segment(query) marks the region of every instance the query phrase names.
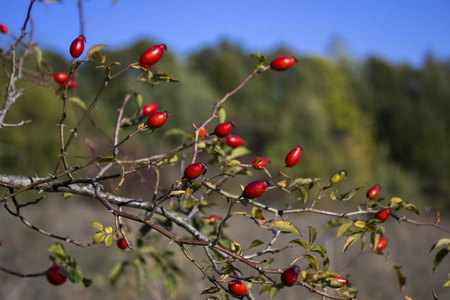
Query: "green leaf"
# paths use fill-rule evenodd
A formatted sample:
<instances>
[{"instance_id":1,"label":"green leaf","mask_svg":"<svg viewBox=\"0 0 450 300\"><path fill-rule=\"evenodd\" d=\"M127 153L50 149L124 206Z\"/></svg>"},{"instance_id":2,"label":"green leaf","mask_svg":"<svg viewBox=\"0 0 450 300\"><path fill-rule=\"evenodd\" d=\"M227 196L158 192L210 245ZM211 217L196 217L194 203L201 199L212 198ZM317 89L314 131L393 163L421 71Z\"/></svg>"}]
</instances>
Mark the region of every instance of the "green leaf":
<instances>
[{"instance_id":1,"label":"green leaf","mask_svg":"<svg viewBox=\"0 0 450 300\"><path fill-rule=\"evenodd\" d=\"M450 272L447 279L441 286L442 287L450 287Z\"/></svg>"},{"instance_id":2,"label":"green leaf","mask_svg":"<svg viewBox=\"0 0 450 300\"><path fill-rule=\"evenodd\" d=\"M35 53L37 61L39 68L41 67L42 59L42 52L38 47L34 46L33 49Z\"/></svg>"},{"instance_id":3,"label":"green leaf","mask_svg":"<svg viewBox=\"0 0 450 300\"><path fill-rule=\"evenodd\" d=\"M176 280L173 274L167 274L165 275L163 280L165 287L169 294L171 299L175 299L174 298L176 295L177 285Z\"/></svg>"},{"instance_id":4,"label":"green leaf","mask_svg":"<svg viewBox=\"0 0 450 300\"><path fill-rule=\"evenodd\" d=\"M125 268L125 263L123 262L119 262L115 264L109 275L109 279L112 285L114 286L121 275L124 274Z\"/></svg>"},{"instance_id":5,"label":"green leaf","mask_svg":"<svg viewBox=\"0 0 450 300\"><path fill-rule=\"evenodd\" d=\"M344 245L342 252L343 253L349 249L353 244L361 238L361 236L359 235L353 235L349 237Z\"/></svg>"},{"instance_id":6,"label":"green leaf","mask_svg":"<svg viewBox=\"0 0 450 300\"><path fill-rule=\"evenodd\" d=\"M60 242L57 242L57 243L49 248L48 251L49 252L53 254L63 260L65 260L67 256L67 255L63 246Z\"/></svg>"},{"instance_id":7,"label":"green leaf","mask_svg":"<svg viewBox=\"0 0 450 300\"><path fill-rule=\"evenodd\" d=\"M361 186L356 188L350 192L346 193L340 195L341 200L343 201L347 201L351 199L356 193L359 189L363 188L365 186Z\"/></svg>"},{"instance_id":8,"label":"green leaf","mask_svg":"<svg viewBox=\"0 0 450 300\"><path fill-rule=\"evenodd\" d=\"M450 251L450 247L448 248L444 248L439 251L436 255L435 258L433 265L433 272L437 267L442 261L445 257Z\"/></svg>"},{"instance_id":9,"label":"green leaf","mask_svg":"<svg viewBox=\"0 0 450 300\"><path fill-rule=\"evenodd\" d=\"M240 146L242 147L233 148L233 149L229 155L228 155L227 159L231 160L244 155L252 153L245 147Z\"/></svg>"},{"instance_id":10,"label":"green leaf","mask_svg":"<svg viewBox=\"0 0 450 300\"><path fill-rule=\"evenodd\" d=\"M401 290L402 292L405 288L406 282L406 278L404 274L401 269L402 266L398 264L394 264L392 265L395 271L400 285Z\"/></svg>"},{"instance_id":11,"label":"green leaf","mask_svg":"<svg viewBox=\"0 0 450 300\"><path fill-rule=\"evenodd\" d=\"M314 227L310 226L308 226L309 234L309 245L312 245L315 241L317 237L317 231Z\"/></svg>"},{"instance_id":12,"label":"green leaf","mask_svg":"<svg viewBox=\"0 0 450 300\"><path fill-rule=\"evenodd\" d=\"M230 250L234 253L235 253L239 255L243 252L242 251L241 245L233 240L231 241Z\"/></svg>"},{"instance_id":13,"label":"green leaf","mask_svg":"<svg viewBox=\"0 0 450 300\"><path fill-rule=\"evenodd\" d=\"M105 245L106 247L110 247L113 241L113 239L112 235L107 235L105 239Z\"/></svg>"},{"instance_id":14,"label":"green leaf","mask_svg":"<svg viewBox=\"0 0 450 300\"><path fill-rule=\"evenodd\" d=\"M237 166L241 166L241 162L238 160L228 160L230 161L226 161L220 168L221 169L233 167Z\"/></svg>"},{"instance_id":15,"label":"green leaf","mask_svg":"<svg viewBox=\"0 0 450 300\"><path fill-rule=\"evenodd\" d=\"M107 162L109 163L112 162L118 162L118 159L116 157L112 156L106 156L97 161L100 163Z\"/></svg>"},{"instance_id":16,"label":"green leaf","mask_svg":"<svg viewBox=\"0 0 450 300\"><path fill-rule=\"evenodd\" d=\"M81 282L82 278L83 278L80 267L79 266L71 267L67 266L67 270L69 273L69 280L74 283L78 283Z\"/></svg>"},{"instance_id":17,"label":"green leaf","mask_svg":"<svg viewBox=\"0 0 450 300\"><path fill-rule=\"evenodd\" d=\"M280 221L276 221L270 225L271 230L272 229L279 230L283 233L294 233L300 235L298 236L302 236L300 232L296 226L291 222L290 221L278 220Z\"/></svg>"},{"instance_id":18,"label":"green leaf","mask_svg":"<svg viewBox=\"0 0 450 300\"><path fill-rule=\"evenodd\" d=\"M202 292L201 294L203 295L204 294L215 294L220 292L220 289L215 286L210 286L212 287L205 288Z\"/></svg>"},{"instance_id":19,"label":"green leaf","mask_svg":"<svg viewBox=\"0 0 450 300\"><path fill-rule=\"evenodd\" d=\"M104 232L96 232L98 233L94 234L93 239L94 244L98 244L102 242L106 235Z\"/></svg>"},{"instance_id":20,"label":"green leaf","mask_svg":"<svg viewBox=\"0 0 450 300\"><path fill-rule=\"evenodd\" d=\"M259 293L259 295L260 295L265 292L269 291L271 288L271 286L269 285L265 285L267 286L263 286Z\"/></svg>"},{"instance_id":21,"label":"green leaf","mask_svg":"<svg viewBox=\"0 0 450 300\"><path fill-rule=\"evenodd\" d=\"M68 101L70 101L68 102L76 105L85 110L86 109L86 105L80 98L76 97L69 97Z\"/></svg>"},{"instance_id":22,"label":"green leaf","mask_svg":"<svg viewBox=\"0 0 450 300\"><path fill-rule=\"evenodd\" d=\"M258 63L262 63L266 60L266 56L259 55L261 54L259 53L254 53L250 54L250 57L254 57L260 62Z\"/></svg>"},{"instance_id":23,"label":"green leaf","mask_svg":"<svg viewBox=\"0 0 450 300\"><path fill-rule=\"evenodd\" d=\"M293 240L288 243L292 243L302 247L306 250L308 250L309 246L308 248L308 242L307 244L306 240L300 239L295 239L297 240Z\"/></svg>"},{"instance_id":24,"label":"green leaf","mask_svg":"<svg viewBox=\"0 0 450 300\"><path fill-rule=\"evenodd\" d=\"M103 225L101 223L97 222L93 221L95 222L91 222L91 225L96 229L100 231L104 230L103 229Z\"/></svg>"},{"instance_id":25,"label":"green leaf","mask_svg":"<svg viewBox=\"0 0 450 300\"><path fill-rule=\"evenodd\" d=\"M352 225L352 223L350 222L346 222L342 224L339 228L336 235L336 238L338 238L344 235L347 231Z\"/></svg>"},{"instance_id":26,"label":"green leaf","mask_svg":"<svg viewBox=\"0 0 450 300\"><path fill-rule=\"evenodd\" d=\"M306 253L306 254L303 255L310 263L311 268L315 270L316 271L318 271L319 267L319 265L317 259L314 255Z\"/></svg>"},{"instance_id":27,"label":"green leaf","mask_svg":"<svg viewBox=\"0 0 450 300\"><path fill-rule=\"evenodd\" d=\"M87 61L98 61L102 63L104 63L106 58L105 56L101 55L99 51L108 46L106 45L95 45L88 50L87 55Z\"/></svg>"},{"instance_id":28,"label":"green leaf","mask_svg":"<svg viewBox=\"0 0 450 300\"><path fill-rule=\"evenodd\" d=\"M164 136L178 136L176 135L183 137L187 136L186 135L185 131L181 129L177 128L172 128L170 129L164 133Z\"/></svg>"},{"instance_id":29,"label":"green leaf","mask_svg":"<svg viewBox=\"0 0 450 300\"><path fill-rule=\"evenodd\" d=\"M224 108L222 106L220 109L219 107L218 113L219 121L220 123L224 123L226 119L226 112Z\"/></svg>"},{"instance_id":30,"label":"green leaf","mask_svg":"<svg viewBox=\"0 0 450 300\"><path fill-rule=\"evenodd\" d=\"M258 246L263 244L265 243L259 240L253 240L247 249L247 250Z\"/></svg>"},{"instance_id":31,"label":"green leaf","mask_svg":"<svg viewBox=\"0 0 450 300\"><path fill-rule=\"evenodd\" d=\"M340 219L333 219L329 221L328 221L323 228L322 232L323 231L324 232L330 229L341 226L344 222L344 220Z\"/></svg>"},{"instance_id":32,"label":"green leaf","mask_svg":"<svg viewBox=\"0 0 450 300\"><path fill-rule=\"evenodd\" d=\"M355 226L360 228L364 228L366 224L365 223L364 221L358 221L354 223Z\"/></svg>"},{"instance_id":33,"label":"green leaf","mask_svg":"<svg viewBox=\"0 0 450 300\"><path fill-rule=\"evenodd\" d=\"M154 72L153 73L153 77L151 78L153 81L157 81L174 82L182 82L177 78L175 77L170 73L166 71L156 71Z\"/></svg>"},{"instance_id":34,"label":"green leaf","mask_svg":"<svg viewBox=\"0 0 450 300\"><path fill-rule=\"evenodd\" d=\"M300 186L298 188L300 192L302 199L304 205L307 201L308 197L308 193L306 189L304 187Z\"/></svg>"},{"instance_id":35,"label":"green leaf","mask_svg":"<svg viewBox=\"0 0 450 300\"><path fill-rule=\"evenodd\" d=\"M72 193L63 193L63 199L69 199L74 195Z\"/></svg>"},{"instance_id":36,"label":"green leaf","mask_svg":"<svg viewBox=\"0 0 450 300\"><path fill-rule=\"evenodd\" d=\"M371 236L372 248L374 251L377 247L380 237L380 235L376 233L372 233Z\"/></svg>"},{"instance_id":37,"label":"green leaf","mask_svg":"<svg viewBox=\"0 0 450 300\"><path fill-rule=\"evenodd\" d=\"M276 287L272 286L270 290L270 299L271 299L273 298L275 294L278 290Z\"/></svg>"},{"instance_id":38,"label":"green leaf","mask_svg":"<svg viewBox=\"0 0 450 300\"><path fill-rule=\"evenodd\" d=\"M432 246L429 252L431 253L434 249L445 246L445 247L449 245L450 245L450 239L448 238L441 238L439 241Z\"/></svg>"},{"instance_id":39,"label":"green leaf","mask_svg":"<svg viewBox=\"0 0 450 300\"><path fill-rule=\"evenodd\" d=\"M93 280L89 278L83 277L82 280L82 282L85 288L86 286L86 288L89 287L93 282Z\"/></svg>"}]
</instances>

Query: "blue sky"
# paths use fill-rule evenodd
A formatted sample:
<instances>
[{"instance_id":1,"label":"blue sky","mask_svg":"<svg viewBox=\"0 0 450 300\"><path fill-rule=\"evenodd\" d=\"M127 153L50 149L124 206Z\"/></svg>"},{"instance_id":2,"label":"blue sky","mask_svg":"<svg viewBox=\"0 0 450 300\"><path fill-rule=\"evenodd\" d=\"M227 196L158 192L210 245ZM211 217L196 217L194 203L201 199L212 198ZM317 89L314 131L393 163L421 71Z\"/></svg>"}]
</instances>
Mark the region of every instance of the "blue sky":
<instances>
[{"instance_id":1,"label":"blue sky","mask_svg":"<svg viewBox=\"0 0 450 300\"><path fill-rule=\"evenodd\" d=\"M203 46L214 45L223 38L241 44L246 51L263 53L286 45L297 53L307 55L327 55L332 39L338 37L343 40L354 57L363 59L369 55L375 55L394 63L408 63L419 66L428 51L442 59L450 59L450 1L442 0L370 0L327 0L294 1L282 0L263 0L259 1L239 0L218 1L208 0L186 1L120 0L112 6L112 0L88 0L83 2L86 25L87 48L96 44L106 44L113 48L125 47L140 38L149 38L158 43L165 42L171 50L182 56ZM35 29L34 40L39 42L42 48L51 48L69 58L68 49L71 42L79 33L78 13L75 0L62 0L61 3L36 3L32 13ZM24 20L29 1L25 0L3 1L0 16L0 23L5 24L17 35ZM10 42L5 35L0 35L0 44L4 47Z\"/></svg>"}]
</instances>

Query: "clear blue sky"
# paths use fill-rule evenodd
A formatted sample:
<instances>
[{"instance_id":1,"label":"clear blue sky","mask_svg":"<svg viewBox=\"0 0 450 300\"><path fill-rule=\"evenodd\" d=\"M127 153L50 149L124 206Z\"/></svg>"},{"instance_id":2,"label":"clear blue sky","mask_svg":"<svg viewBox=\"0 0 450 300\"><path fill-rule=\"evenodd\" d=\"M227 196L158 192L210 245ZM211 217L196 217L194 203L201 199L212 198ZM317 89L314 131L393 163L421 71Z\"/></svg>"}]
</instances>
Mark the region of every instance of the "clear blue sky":
<instances>
[{"instance_id":1,"label":"clear blue sky","mask_svg":"<svg viewBox=\"0 0 450 300\"><path fill-rule=\"evenodd\" d=\"M86 24L87 47L97 44L106 44L113 48L126 46L141 38L149 38L158 43L163 42L167 44L170 50L180 55L185 55L205 45L213 45L223 38L242 45L245 50L262 53L275 49L279 46L286 46L301 54L326 55L333 37L339 37L345 42L352 55L361 59L373 54L394 63L408 63L419 66L427 52L432 52L437 58L450 59L450 1L442 0L314 0L305 1L269 0L254 1L246 0L236 0L218 1L208 0L186 1L120 0L112 6L112 0L88 0L83 2ZM51 48L68 57L68 48L71 42L79 33L78 13L75 0L63 0L62 3L36 3L32 13L35 25L35 40L40 42L41 47ZM29 1L24 0L1 1L0 22L6 24L17 35L24 20ZM0 35L0 43L3 47L10 42L4 35Z\"/></svg>"}]
</instances>

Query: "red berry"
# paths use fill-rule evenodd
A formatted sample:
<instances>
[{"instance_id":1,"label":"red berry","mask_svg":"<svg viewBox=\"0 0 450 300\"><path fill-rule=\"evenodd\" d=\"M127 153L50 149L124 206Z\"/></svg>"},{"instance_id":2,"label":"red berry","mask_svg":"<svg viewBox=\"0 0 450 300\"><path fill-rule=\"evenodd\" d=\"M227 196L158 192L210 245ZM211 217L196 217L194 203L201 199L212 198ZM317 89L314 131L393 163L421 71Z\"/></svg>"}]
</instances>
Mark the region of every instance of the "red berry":
<instances>
[{"instance_id":1,"label":"red berry","mask_svg":"<svg viewBox=\"0 0 450 300\"><path fill-rule=\"evenodd\" d=\"M380 210L375 214L375 219L377 219L381 222L385 222L388 218L390 214L390 210L389 208L385 208Z\"/></svg>"},{"instance_id":2,"label":"red berry","mask_svg":"<svg viewBox=\"0 0 450 300\"><path fill-rule=\"evenodd\" d=\"M226 143L230 146L234 148L241 146L244 144L244 140L242 140L239 136L233 135L231 135L226 138Z\"/></svg>"},{"instance_id":3,"label":"red berry","mask_svg":"<svg viewBox=\"0 0 450 300\"><path fill-rule=\"evenodd\" d=\"M262 157L258 157L254 159L252 163L253 168L259 170L263 169L267 164L269 161L269 159L267 158Z\"/></svg>"},{"instance_id":4,"label":"red berry","mask_svg":"<svg viewBox=\"0 0 450 300\"><path fill-rule=\"evenodd\" d=\"M349 282L344 278L338 276L334 276L333 278L332 276L330 280L329 278L329 286L333 288L340 288L344 286L344 285L351 286Z\"/></svg>"},{"instance_id":5,"label":"red berry","mask_svg":"<svg viewBox=\"0 0 450 300\"><path fill-rule=\"evenodd\" d=\"M268 183L265 179L260 181L255 181L248 184L244 189L242 195L242 197L249 199L254 199L261 196L266 190Z\"/></svg>"},{"instance_id":6,"label":"red berry","mask_svg":"<svg viewBox=\"0 0 450 300\"><path fill-rule=\"evenodd\" d=\"M218 124L215 128L214 132L216 136L220 138L225 137L229 134L231 130L234 125L232 122L227 122L229 123L224 123Z\"/></svg>"},{"instance_id":7,"label":"red berry","mask_svg":"<svg viewBox=\"0 0 450 300\"><path fill-rule=\"evenodd\" d=\"M287 269L282 273L281 278L282 283L286 286L292 286L297 283L299 276L300 268L296 265L293 266Z\"/></svg>"},{"instance_id":8,"label":"red berry","mask_svg":"<svg viewBox=\"0 0 450 300\"><path fill-rule=\"evenodd\" d=\"M248 291L246 286L242 281L238 280L233 280L229 282L228 287L230 293L237 297L242 297L248 294Z\"/></svg>"},{"instance_id":9,"label":"red berry","mask_svg":"<svg viewBox=\"0 0 450 300\"><path fill-rule=\"evenodd\" d=\"M156 111L157 109L158 111L159 106L156 104L151 104L153 103L149 104L148 104L143 107L142 110L143 115L150 115Z\"/></svg>"},{"instance_id":10,"label":"red berry","mask_svg":"<svg viewBox=\"0 0 450 300\"><path fill-rule=\"evenodd\" d=\"M206 169L206 164L203 162L198 162L200 163L195 163L190 165L185 168L184 173L184 178L190 180L196 179L198 177L203 174Z\"/></svg>"},{"instance_id":11,"label":"red berry","mask_svg":"<svg viewBox=\"0 0 450 300\"><path fill-rule=\"evenodd\" d=\"M202 127L198 132L198 139L200 139L205 136L208 132L206 127ZM197 126L199 127L202 125Z\"/></svg>"},{"instance_id":12,"label":"red berry","mask_svg":"<svg viewBox=\"0 0 450 300\"><path fill-rule=\"evenodd\" d=\"M222 220L222 217L221 217L217 215L210 215L208 219L214 224L216 224L216 220Z\"/></svg>"},{"instance_id":13,"label":"red berry","mask_svg":"<svg viewBox=\"0 0 450 300\"><path fill-rule=\"evenodd\" d=\"M73 58L78 58L83 53L84 49L85 37L81 35L78 37L71 43L70 48L70 53Z\"/></svg>"},{"instance_id":14,"label":"red berry","mask_svg":"<svg viewBox=\"0 0 450 300\"><path fill-rule=\"evenodd\" d=\"M386 248L387 244L387 239L383 237L381 237L381 239L380 237L377 245L376 250L377 251L381 251Z\"/></svg>"},{"instance_id":15,"label":"red berry","mask_svg":"<svg viewBox=\"0 0 450 300\"><path fill-rule=\"evenodd\" d=\"M140 65L145 68L149 68L160 60L164 52L164 50L168 50L165 44L159 44L161 45L156 45L144 51L139 60Z\"/></svg>"},{"instance_id":16,"label":"red berry","mask_svg":"<svg viewBox=\"0 0 450 300\"><path fill-rule=\"evenodd\" d=\"M300 158L302 149L302 147L298 146L292 150L286 155L285 160L286 167L291 167L295 166L298 162Z\"/></svg>"},{"instance_id":17,"label":"red berry","mask_svg":"<svg viewBox=\"0 0 450 300\"><path fill-rule=\"evenodd\" d=\"M123 249L121 250L128 248L128 244L125 238L120 238L117 240L117 244L118 248Z\"/></svg>"},{"instance_id":18,"label":"red berry","mask_svg":"<svg viewBox=\"0 0 450 300\"><path fill-rule=\"evenodd\" d=\"M274 70L281 71L285 70L292 66L297 61L295 58L289 57L278 57L271 62L270 67L270 68Z\"/></svg>"},{"instance_id":19,"label":"red berry","mask_svg":"<svg viewBox=\"0 0 450 300\"><path fill-rule=\"evenodd\" d=\"M49 282L54 285L60 285L64 283L68 277L68 272L65 267L60 265L55 264L49 268L46 272L46 277Z\"/></svg>"},{"instance_id":20,"label":"red berry","mask_svg":"<svg viewBox=\"0 0 450 300\"><path fill-rule=\"evenodd\" d=\"M378 184L374 186L367 191L366 196L367 198L371 200L375 199L378 195L380 188L380 184L379 186Z\"/></svg>"},{"instance_id":21,"label":"red berry","mask_svg":"<svg viewBox=\"0 0 450 300\"><path fill-rule=\"evenodd\" d=\"M67 86L68 84L68 88L75 88L77 85L78 84L74 81L69 79Z\"/></svg>"},{"instance_id":22,"label":"red berry","mask_svg":"<svg viewBox=\"0 0 450 300\"><path fill-rule=\"evenodd\" d=\"M0 24L0 32L5 33L7 33L9 31L7 26L3 24Z\"/></svg>"},{"instance_id":23,"label":"red berry","mask_svg":"<svg viewBox=\"0 0 450 300\"><path fill-rule=\"evenodd\" d=\"M169 114L165 111L163 112L155 112L150 115L147 121L148 126L152 129L157 128L158 128L164 125L166 121Z\"/></svg>"},{"instance_id":24,"label":"red berry","mask_svg":"<svg viewBox=\"0 0 450 300\"><path fill-rule=\"evenodd\" d=\"M58 72L53 75L54 82L55 81L61 84L65 84L66 80L67 81L69 74L65 72Z\"/></svg>"}]
</instances>

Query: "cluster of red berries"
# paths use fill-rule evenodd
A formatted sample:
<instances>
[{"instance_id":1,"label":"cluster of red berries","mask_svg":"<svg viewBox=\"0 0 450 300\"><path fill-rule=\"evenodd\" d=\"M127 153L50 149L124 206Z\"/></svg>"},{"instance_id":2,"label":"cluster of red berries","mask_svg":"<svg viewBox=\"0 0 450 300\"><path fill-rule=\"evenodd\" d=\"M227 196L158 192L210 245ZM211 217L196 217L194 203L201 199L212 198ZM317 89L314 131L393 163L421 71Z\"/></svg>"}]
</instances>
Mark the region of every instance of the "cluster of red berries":
<instances>
[{"instance_id":1,"label":"cluster of red berries","mask_svg":"<svg viewBox=\"0 0 450 300\"><path fill-rule=\"evenodd\" d=\"M74 88L78 85L77 84L74 80L70 79L69 78L69 74L65 72L58 72L53 75L53 77L54 81L58 83L64 88L67 82L67 87L70 89Z\"/></svg>"}]
</instances>

